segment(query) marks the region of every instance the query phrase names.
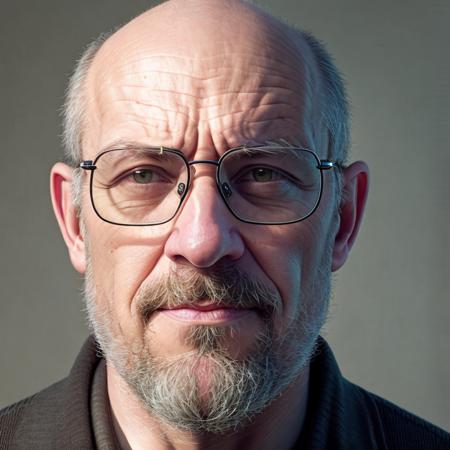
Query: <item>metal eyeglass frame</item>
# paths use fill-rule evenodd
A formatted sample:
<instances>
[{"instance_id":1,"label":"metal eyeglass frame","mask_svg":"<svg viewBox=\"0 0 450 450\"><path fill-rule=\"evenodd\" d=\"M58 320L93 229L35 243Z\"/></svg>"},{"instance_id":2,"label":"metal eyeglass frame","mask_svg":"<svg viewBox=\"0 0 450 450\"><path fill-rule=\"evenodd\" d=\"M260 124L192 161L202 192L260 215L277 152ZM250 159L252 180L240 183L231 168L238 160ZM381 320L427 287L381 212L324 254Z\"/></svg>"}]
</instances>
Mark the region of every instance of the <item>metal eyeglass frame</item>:
<instances>
[{"instance_id":1,"label":"metal eyeglass frame","mask_svg":"<svg viewBox=\"0 0 450 450\"><path fill-rule=\"evenodd\" d=\"M115 222L104 218L98 211L95 205L93 194L93 180L97 162L104 154L116 151L125 150L127 148L115 148L106 150L98 154L94 160L84 160L80 162L79 168L91 172L90 181L90 196L91 204L97 216L102 220L113 225L126 226L148 226L161 225L171 221L178 213L188 192L190 186L191 174L190 166L197 164L210 164L216 166L216 184L219 192L227 208L235 218L245 223L260 225L282 225L296 223L304 220L311 216L316 210L322 197L323 189L323 171L327 171L338 167L336 163L327 159L320 159L314 151L300 147L292 147L293 150L297 149L311 154L317 162L316 168L320 171L320 191L316 203L310 212L304 217L294 220L278 222L268 222L254 221L241 218L235 213L228 203L227 198L227 190L229 187L227 183L222 184L219 175L219 171L222 161L232 153L238 151L249 149L264 148L264 145L257 146L241 146L233 148L224 153L218 160L196 160L188 161L184 153L177 149L161 146L157 147L149 146L138 150L158 150L161 152L167 152L175 154L182 158L185 164L187 171L187 175L186 186L182 186L182 192L180 192L180 187L183 183L178 186L178 192L180 195L180 203L171 217L161 222L136 224ZM279 146L281 148L291 148Z\"/></svg>"}]
</instances>

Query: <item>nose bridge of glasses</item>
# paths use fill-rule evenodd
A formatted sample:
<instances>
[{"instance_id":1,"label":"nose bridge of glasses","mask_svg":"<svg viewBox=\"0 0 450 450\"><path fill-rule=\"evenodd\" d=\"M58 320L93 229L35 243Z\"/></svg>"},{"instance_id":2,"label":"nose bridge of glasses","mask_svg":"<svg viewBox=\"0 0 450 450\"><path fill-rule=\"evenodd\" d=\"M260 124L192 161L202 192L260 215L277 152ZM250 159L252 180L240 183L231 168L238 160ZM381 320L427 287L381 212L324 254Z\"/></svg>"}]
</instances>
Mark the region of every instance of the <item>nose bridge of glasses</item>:
<instances>
[{"instance_id":1,"label":"nose bridge of glasses","mask_svg":"<svg viewBox=\"0 0 450 450\"><path fill-rule=\"evenodd\" d=\"M197 171L195 166L198 165L202 164L211 165L216 167L216 173L219 166L219 161L211 160L192 160L187 163L190 169L191 173L191 181L197 175L199 175ZM200 175L207 175L207 173L202 174Z\"/></svg>"},{"instance_id":2,"label":"nose bridge of glasses","mask_svg":"<svg viewBox=\"0 0 450 450\"><path fill-rule=\"evenodd\" d=\"M192 160L194 161L189 161L188 164L189 166L193 166L197 164L208 164L213 165L217 167L219 166L219 161L211 160Z\"/></svg>"},{"instance_id":3,"label":"nose bridge of glasses","mask_svg":"<svg viewBox=\"0 0 450 450\"><path fill-rule=\"evenodd\" d=\"M196 221L208 222L214 216L213 223L222 223L224 219L218 219L218 215L222 215L225 206L219 198L220 192L217 191L217 171L220 166L219 161L211 160L194 160L187 163L191 171L191 176L189 194L183 195L181 200L184 204L184 208L188 202L189 204L188 210L191 211L190 221L192 225ZM211 169L203 171L196 171L196 167L202 167L202 164L206 164ZM193 184L197 184L194 180L198 182L197 188L194 188ZM215 173L212 173L213 166ZM183 185L183 194L185 194L184 189Z\"/></svg>"}]
</instances>

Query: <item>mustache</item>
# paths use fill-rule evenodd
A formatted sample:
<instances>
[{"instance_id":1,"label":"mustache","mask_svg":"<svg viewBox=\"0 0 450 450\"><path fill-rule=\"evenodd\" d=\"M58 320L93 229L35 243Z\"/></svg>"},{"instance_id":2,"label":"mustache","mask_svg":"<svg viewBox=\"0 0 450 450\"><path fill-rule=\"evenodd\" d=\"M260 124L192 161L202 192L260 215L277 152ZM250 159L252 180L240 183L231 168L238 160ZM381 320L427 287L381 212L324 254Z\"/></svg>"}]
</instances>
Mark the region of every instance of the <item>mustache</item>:
<instances>
[{"instance_id":1,"label":"mustache","mask_svg":"<svg viewBox=\"0 0 450 450\"><path fill-rule=\"evenodd\" d=\"M278 291L262 282L254 279L229 262L221 262L207 269L199 269L180 267L169 272L165 277L161 278L137 293L136 298L136 308L146 324L152 314L159 309L193 305L202 301L208 300L221 307L230 307L244 309L256 309L264 318L268 319L278 312L281 306L281 300Z\"/></svg>"}]
</instances>

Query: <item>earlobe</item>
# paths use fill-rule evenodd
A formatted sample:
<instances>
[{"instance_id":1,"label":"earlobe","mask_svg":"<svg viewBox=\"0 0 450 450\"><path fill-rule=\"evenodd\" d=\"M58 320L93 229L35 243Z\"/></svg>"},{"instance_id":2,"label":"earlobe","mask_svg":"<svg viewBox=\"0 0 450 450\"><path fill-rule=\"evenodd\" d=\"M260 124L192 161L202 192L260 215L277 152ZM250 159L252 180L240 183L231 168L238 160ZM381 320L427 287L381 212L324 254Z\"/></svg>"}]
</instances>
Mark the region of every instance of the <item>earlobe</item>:
<instances>
[{"instance_id":1,"label":"earlobe","mask_svg":"<svg viewBox=\"0 0 450 450\"><path fill-rule=\"evenodd\" d=\"M356 239L361 223L366 203L368 191L369 171L365 162L358 161L344 168L342 173L343 181L342 192L339 213L339 227L335 239L332 262L332 271L336 271L343 266Z\"/></svg>"},{"instance_id":2,"label":"earlobe","mask_svg":"<svg viewBox=\"0 0 450 450\"><path fill-rule=\"evenodd\" d=\"M84 273L86 268L85 247L84 239L81 232L80 225L80 219L78 213L78 207L74 205L72 191L73 173L73 169L65 164L61 163L56 163L52 169L50 179L50 186L53 208L62 234L67 247L72 264L79 273Z\"/></svg>"}]
</instances>

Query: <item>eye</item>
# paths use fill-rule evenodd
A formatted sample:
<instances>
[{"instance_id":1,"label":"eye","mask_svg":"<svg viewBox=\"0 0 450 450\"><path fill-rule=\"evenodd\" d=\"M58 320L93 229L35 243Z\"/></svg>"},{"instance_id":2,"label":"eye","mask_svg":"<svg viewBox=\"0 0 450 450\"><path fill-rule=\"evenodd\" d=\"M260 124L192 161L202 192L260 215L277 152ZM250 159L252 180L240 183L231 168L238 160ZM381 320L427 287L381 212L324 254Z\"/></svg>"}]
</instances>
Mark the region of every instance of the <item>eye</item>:
<instances>
[{"instance_id":1,"label":"eye","mask_svg":"<svg viewBox=\"0 0 450 450\"><path fill-rule=\"evenodd\" d=\"M154 176L154 172L152 170L148 169L139 169L134 171L133 171L131 175L134 181L139 184L147 184L153 181Z\"/></svg>"},{"instance_id":2,"label":"eye","mask_svg":"<svg viewBox=\"0 0 450 450\"><path fill-rule=\"evenodd\" d=\"M276 180L280 178L280 174L271 169L260 167L261 168L256 168L251 171L251 176L254 181L261 182L267 182Z\"/></svg>"}]
</instances>

